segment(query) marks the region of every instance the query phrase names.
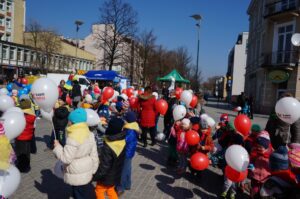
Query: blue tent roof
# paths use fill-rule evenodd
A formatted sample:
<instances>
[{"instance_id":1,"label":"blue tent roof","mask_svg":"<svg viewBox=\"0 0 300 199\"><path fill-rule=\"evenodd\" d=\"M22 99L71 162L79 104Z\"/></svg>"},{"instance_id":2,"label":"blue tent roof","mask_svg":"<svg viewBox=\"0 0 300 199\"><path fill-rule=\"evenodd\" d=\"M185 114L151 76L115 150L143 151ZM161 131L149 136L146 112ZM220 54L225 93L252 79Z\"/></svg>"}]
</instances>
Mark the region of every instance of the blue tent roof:
<instances>
[{"instance_id":1,"label":"blue tent roof","mask_svg":"<svg viewBox=\"0 0 300 199\"><path fill-rule=\"evenodd\" d=\"M98 70L94 70L92 71L88 71L85 75L88 79L93 80L98 80L109 81L113 81L115 78L126 79L125 77L121 76L115 71Z\"/></svg>"}]
</instances>

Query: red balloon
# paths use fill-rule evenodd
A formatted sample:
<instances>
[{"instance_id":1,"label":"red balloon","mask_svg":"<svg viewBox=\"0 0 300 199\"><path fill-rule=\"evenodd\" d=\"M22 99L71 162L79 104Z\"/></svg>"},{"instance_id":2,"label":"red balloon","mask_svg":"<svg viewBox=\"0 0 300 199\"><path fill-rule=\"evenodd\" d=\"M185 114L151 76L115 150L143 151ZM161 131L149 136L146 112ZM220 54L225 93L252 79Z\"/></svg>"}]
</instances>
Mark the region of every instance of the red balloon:
<instances>
[{"instance_id":1,"label":"red balloon","mask_svg":"<svg viewBox=\"0 0 300 199\"><path fill-rule=\"evenodd\" d=\"M179 100L182 92L183 92L183 89L179 87L178 86L175 90L175 94L177 99Z\"/></svg>"},{"instance_id":2,"label":"red balloon","mask_svg":"<svg viewBox=\"0 0 300 199\"><path fill-rule=\"evenodd\" d=\"M187 131L185 135L185 139L187 144L192 146L198 144L200 142L200 138L199 134L195 131L194 130L191 130Z\"/></svg>"},{"instance_id":3,"label":"red balloon","mask_svg":"<svg viewBox=\"0 0 300 199\"><path fill-rule=\"evenodd\" d=\"M136 108L138 107L138 98L136 97L131 97L129 100L130 107L135 109Z\"/></svg>"},{"instance_id":4,"label":"red balloon","mask_svg":"<svg viewBox=\"0 0 300 199\"><path fill-rule=\"evenodd\" d=\"M190 103L190 107L194 108L197 104L198 102L198 97L195 95L193 95L192 100Z\"/></svg>"},{"instance_id":5,"label":"red balloon","mask_svg":"<svg viewBox=\"0 0 300 199\"><path fill-rule=\"evenodd\" d=\"M94 93L97 94L101 94L101 91L99 87L97 86L95 86L94 89Z\"/></svg>"},{"instance_id":6,"label":"red balloon","mask_svg":"<svg viewBox=\"0 0 300 199\"><path fill-rule=\"evenodd\" d=\"M28 84L28 80L26 78L22 78L21 81L21 83L27 85Z\"/></svg>"},{"instance_id":7,"label":"red balloon","mask_svg":"<svg viewBox=\"0 0 300 199\"><path fill-rule=\"evenodd\" d=\"M192 155L190 160L191 166L193 169L198 170L203 170L207 169L209 165L209 161L208 157L205 154L198 152Z\"/></svg>"},{"instance_id":8,"label":"red balloon","mask_svg":"<svg viewBox=\"0 0 300 199\"><path fill-rule=\"evenodd\" d=\"M114 94L114 89L111 87L106 87L103 92L102 99L105 101L109 100Z\"/></svg>"},{"instance_id":9,"label":"red balloon","mask_svg":"<svg viewBox=\"0 0 300 199\"><path fill-rule=\"evenodd\" d=\"M126 93L129 99L134 93L134 89L133 88L129 88L127 89L125 95Z\"/></svg>"},{"instance_id":10,"label":"red balloon","mask_svg":"<svg viewBox=\"0 0 300 199\"><path fill-rule=\"evenodd\" d=\"M143 93L143 91L142 90L138 90L138 95L144 94Z\"/></svg>"},{"instance_id":11,"label":"red balloon","mask_svg":"<svg viewBox=\"0 0 300 199\"><path fill-rule=\"evenodd\" d=\"M159 100L157 100L155 104L155 107L158 112L162 115L165 115L168 109L168 104L165 100L161 99Z\"/></svg>"},{"instance_id":12,"label":"red balloon","mask_svg":"<svg viewBox=\"0 0 300 199\"><path fill-rule=\"evenodd\" d=\"M235 170L229 166L227 165L225 169L225 176L230 180L234 182L240 182L242 181L247 177L248 173L248 169L244 170L246 171L239 172Z\"/></svg>"},{"instance_id":13,"label":"red balloon","mask_svg":"<svg viewBox=\"0 0 300 199\"><path fill-rule=\"evenodd\" d=\"M244 135L245 136L247 136L248 135L251 128L251 121L246 115L242 114L241 114L237 116L234 121L234 125L237 131Z\"/></svg>"},{"instance_id":14,"label":"red balloon","mask_svg":"<svg viewBox=\"0 0 300 199\"><path fill-rule=\"evenodd\" d=\"M70 97L69 96L68 94L66 97L66 103L69 105L73 104L72 103L72 101Z\"/></svg>"},{"instance_id":15,"label":"red balloon","mask_svg":"<svg viewBox=\"0 0 300 199\"><path fill-rule=\"evenodd\" d=\"M127 91L128 90L124 89L120 92L123 94L126 94L127 96Z\"/></svg>"}]
</instances>

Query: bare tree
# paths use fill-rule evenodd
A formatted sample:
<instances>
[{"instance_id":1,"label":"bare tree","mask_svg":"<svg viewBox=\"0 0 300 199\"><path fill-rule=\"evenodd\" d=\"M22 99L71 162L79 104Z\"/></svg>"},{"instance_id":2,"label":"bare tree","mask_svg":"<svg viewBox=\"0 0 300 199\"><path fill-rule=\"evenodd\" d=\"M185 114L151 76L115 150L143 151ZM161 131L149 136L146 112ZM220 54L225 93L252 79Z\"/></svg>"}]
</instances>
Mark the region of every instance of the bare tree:
<instances>
[{"instance_id":1,"label":"bare tree","mask_svg":"<svg viewBox=\"0 0 300 199\"><path fill-rule=\"evenodd\" d=\"M121 46L124 45L124 38L132 38L137 30L137 12L133 10L130 4L126 3L122 0L106 0L100 8L101 15L100 24L105 24L104 30L100 30L96 35L97 43L97 47L104 50L104 64L107 64L109 66L109 70L112 70L113 65L122 58Z\"/></svg>"},{"instance_id":2,"label":"bare tree","mask_svg":"<svg viewBox=\"0 0 300 199\"><path fill-rule=\"evenodd\" d=\"M140 54L142 61L142 68L143 80L143 84L145 85L148 74L150 74L149 72L150 68L149 63L149 59L154 50L155 47L156 37L154 34L153 30L148 31L146 30L141 33L139 38L140 50Z\"/></svg>"},{"instance_id":3,"label":"bare tree","mask_svg":"<svg viewBox=\"0 0 300 199\"><path fill-rule=\"evenodd\" d=\"M174 62L174 67L177 69L180 74L186 77L187 77L190 71L190 70L189 66L192 60L191 56L188 51L187 48L183 47L180 47L176 49L174 53L175 57Z\"/></svg>"}]
</instances>

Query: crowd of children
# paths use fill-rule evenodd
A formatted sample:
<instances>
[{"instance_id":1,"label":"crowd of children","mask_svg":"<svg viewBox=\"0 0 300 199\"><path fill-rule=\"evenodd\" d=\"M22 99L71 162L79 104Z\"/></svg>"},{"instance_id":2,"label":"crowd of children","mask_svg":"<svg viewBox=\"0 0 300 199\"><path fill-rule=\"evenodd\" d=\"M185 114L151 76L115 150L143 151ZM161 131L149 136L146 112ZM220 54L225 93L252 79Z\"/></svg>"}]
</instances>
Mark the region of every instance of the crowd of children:
<instances>
[{"instance_id":1,"label":"crowd of children","mask_svg":"<svg viewBox=\"0 0 300 199\"><path fill-rule=\"evenodd\" d=\"M63 163L64 181L72 187L74 199L92 198L105 199L105 194L111 199L116 199L126 191L131 189L132 160L135 154L139 136L141 135L143 145L147 147L147 132L150 132L152 145L157 144L155 139L158 114L155 110L155 98L150 88L146 87L144 95L139 96L139 108L130 107L128 96L122 94L109 101L101 99L101 92L97 84L92 85L89 89L81 93L80 86L75 80L72 91L65 88L63 80L59 86L59 98L53 110L53 129L50 146L57 158ZM293 192L298 185L300 170L300 144L295 143L279 146L273 149L269 133L261 128L259 124L253 124L249 135L245 136L238 132L229 118L229 114L222 114L217 125L211 123L204 117L200 117L203 112L203 107L195 109L187 108L186 116L175 122L172 115L175 105L182 103L176 99L175 91L171 91L166 99L168 103L168 109L164 118L164 130L165 138L169 148L167 166L175 167L178 174L183 175L189 169L195 179L201 179L202 172L193 169L189 163L190 157L197 152L205 154L209 159L211 165L219 168L225 173L226 162L225 157L226 149L233 145L243 146L247 151L250 157L250 163L248 169L248 178L241 182L233 182L224 175L223 189L220 197L224 198L228 197L235 198L238 190L249 192L251 198L273 195L272 188L277 189L276 195L287 194L286 190ZM34 134L36 117L34 104L30 97L17 98L17 92L12 92L15 104L21 108L25 114L26 126L24 130L15 140L16 165L21 172L30 172L30 155L34 150ZM101 119L98 125L92 126L87 125L87 113L85 109L92 109L96 111ZM187 144L185 135L189 131L193 131L198 133L200 139L198 144L191 146ZM266 184L272 180L281 185L272 186ZM11 153L4 158L11 158L13 163L15 154ZM0 123L0 143L5 142L1 138L2 127ZM95 189L92 184L93 180L97 183ZM0 164L0 168L6 166ZM251 188L247 190L248 184ZM72 101L67 100L72 97Z\"/></svg>"}]
</instances>

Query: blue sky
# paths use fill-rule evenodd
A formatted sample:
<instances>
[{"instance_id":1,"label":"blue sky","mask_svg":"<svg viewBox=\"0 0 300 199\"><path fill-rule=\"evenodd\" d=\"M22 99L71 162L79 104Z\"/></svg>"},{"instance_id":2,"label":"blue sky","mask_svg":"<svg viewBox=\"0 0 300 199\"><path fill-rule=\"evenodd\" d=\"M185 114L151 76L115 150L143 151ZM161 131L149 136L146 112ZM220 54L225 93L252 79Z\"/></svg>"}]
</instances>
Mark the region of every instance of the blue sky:
<instances>
[{"instance_id":1,"label":"blue sky","mask_svg":"<svg viewBox=\"0 0 300 199\"><path fill-rule=\"evenodd\" d=\"M197 41L197 35L195 23L189 16L198 13L202 15L203 19L201 26L199 66L203 72L204 78L215 75L224 75L227 70L227 58L230 50L236 41L238 34L244 31L248 31L248 17L246 13L250 0L127 0L139 14L139 30L149 29L153 29L157 37L157 43L163 45L170 50L182 46L186 46L193 57L193 62L196 63ZM100 15L99 8L103 0L31 0L26 2L26 20L34 19L40 22L43 26L56 28L59 33L67 37L75 37L75 29L74 20L79 19L85 22L79 32L79 36L83 38L90 33L92 24L99 21Z\"/></svg>"}]
</instances>

